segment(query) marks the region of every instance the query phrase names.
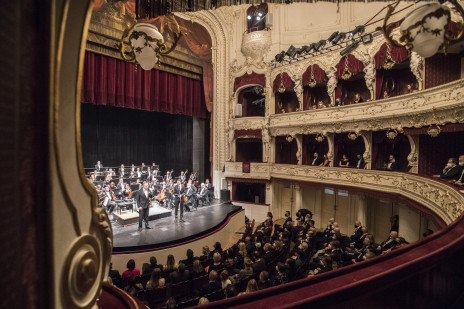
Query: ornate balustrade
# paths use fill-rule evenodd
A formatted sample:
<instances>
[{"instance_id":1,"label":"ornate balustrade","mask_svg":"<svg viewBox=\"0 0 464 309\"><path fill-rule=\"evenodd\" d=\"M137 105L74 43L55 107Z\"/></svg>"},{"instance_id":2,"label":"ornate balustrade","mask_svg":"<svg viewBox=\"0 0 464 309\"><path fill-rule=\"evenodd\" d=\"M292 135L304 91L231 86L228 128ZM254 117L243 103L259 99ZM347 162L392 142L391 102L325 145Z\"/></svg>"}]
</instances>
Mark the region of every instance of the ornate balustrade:
<instances>
[{"instance_id":1,"label":"ornate balustrade","mask_svg":"<svg viewBox=\"0 0 464 309\"><path fill-rule=\"evenodd\" d=\"M449 224L458 218L464 211L464 196L459 191L443 182L433 179L408 173L391 172L372 170L363 170L340 168L321 167L297 165L272 164L262 163L250 163L250 173L242 173L242 162L227 162L225 176L231 178L243 178L245 182L247 178L260 179L270 179L274 178L283 179L294 181L310 182L331 185L337 185L356 188L360 188L392 194L397 194L414 201L430 210L438 216L447 224Z\"/></svg>"}]
</instances>

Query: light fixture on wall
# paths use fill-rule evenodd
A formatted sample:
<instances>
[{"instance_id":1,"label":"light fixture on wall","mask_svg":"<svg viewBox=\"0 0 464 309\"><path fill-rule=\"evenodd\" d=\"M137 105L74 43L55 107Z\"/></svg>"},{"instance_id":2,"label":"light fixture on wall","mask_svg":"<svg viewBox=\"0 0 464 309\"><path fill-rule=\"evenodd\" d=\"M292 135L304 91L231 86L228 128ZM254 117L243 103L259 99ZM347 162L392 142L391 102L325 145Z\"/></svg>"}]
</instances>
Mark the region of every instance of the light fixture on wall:
<instances>
[{"instance_id":1,"label":"light fixture on wall","mask_svg":"<svg viewBox=\"0 0 464 309\"><path fill-rule=\"evenodd\" d=\"M347 136L349 137L347 138L351 140L354 141L359 137L358 133L357 133L353 131L349 132Z\"/></svg>"},{"instance_id":2,"label":"light fixture on wall","mask_svg":"<svg viewBox=\"0 0 464 309\"><path fill-rule=\"evenodd\" d=\"M291 142L292 142L294 138L290 135L289 134L286 138L286 141L290 143Z\"/></svg>"},{"instance_id":3,"label":"light fixture on wall","mask_svg":"<svg viewBox=\"0 0 464 309\"><path fill-rule=\"evenodd\" d=\"M323 134L321 133L317 133L315 139L316 141L320 143L324 141L325 138Z\"/></svg>"},{"instance_id":4,"label":"light fixture on wall","mask_svg":"<svg viewBox=\"0 0 464 309\"><path fill-rule=\"evenodd\" d=\"M451 20L451 11L448 7L436 2L428 3L418 7L409 13L404 19L399 29L401 35L399 40L403 45L399 44L393 40L392 35L393 28L389 21L400 1L398 1L387 6L388 9L385 17L383 26L376 29L382 31L388 43L398 47L402 46L406 47L409 51L417 52L421 56L425 58L431 57L441 49L445 52L449 45L460 40L464 31L464 26L461 22L457 22L457 26L459 33L454 37L447 27ZM453 6L453 10L459 14L464 20L464 10L457 0L448 0Z\"/></svg>"},{"instance_id":5,"label":"light fixture on wall","mask_svg":"<svg viewBox=\"0 0 464 309\"><path fill-rule=\"evenodd\" d=\"M396 129L392 128L388 129L386 133L386 137L391 140L394 140L398 135L398 131Z\"/></svg>"},{"instance_id":6,"label":"light fixture on wall","mask_svg":"<svg viewBox=\"0 0 464 309\"><path fill-rule=\"evenodd\" d=\"M436 137L441 133L441 129L438 123L435 112L435 107L433 107L433 120L432 118L433 123L431 124L427 130L427 134L432 137Z\"/></svg>"},{"instance_id":7,"label":"light fixture on wall","mask_svg":"<svg viewBox=\"0 0 464 309\"><path fill-rule=\"evenodd\" d=\"M283 73L281 73L280 76L280 85L278 89L279 94L280 93L284 93L286 90L286 88L283 81Z\"/></svg>"},{"instance_id":8,"label":"light fixture on wall","mask_svg":"<svg viewBox=\"0 0 464 309\"><path fill-rule=\"evenodd\" d=\"M151 24L142 22L136 23L124 31L119 43L115 45L118 48L123 59L127 61L135 61L135 63L140 65L145 70L151 70L155 65L160 63L160 56L168 54L174 50L182 34L179 26L173 14L165 15L166 21L170 22L174 25L175 31L173 31L174 39L173 43L169 46L164 40L163 35L159 32L157 27Z\"/></svg>"}]
</instances>

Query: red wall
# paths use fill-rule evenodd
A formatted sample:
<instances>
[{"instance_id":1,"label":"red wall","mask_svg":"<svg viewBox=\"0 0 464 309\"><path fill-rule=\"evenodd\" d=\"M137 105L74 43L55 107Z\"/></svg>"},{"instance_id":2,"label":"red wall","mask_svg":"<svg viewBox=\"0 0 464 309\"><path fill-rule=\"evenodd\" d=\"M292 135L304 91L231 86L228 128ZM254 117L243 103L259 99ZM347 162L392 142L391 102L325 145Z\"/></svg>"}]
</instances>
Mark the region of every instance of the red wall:
<instances>
[{"instance_id":1,"label":"red wall","mask_svg":"<svg viewBox=\"0 0 464 309\"><path fill-rule=\"evenodd\" d=\"M453 54L449 54L445 56L444 54L437 54L432 57L426 59L425 64L425 88L429 88L433 87L454 81L460 79L461 65L461 55Z\"/></svg>"}]
</instances>

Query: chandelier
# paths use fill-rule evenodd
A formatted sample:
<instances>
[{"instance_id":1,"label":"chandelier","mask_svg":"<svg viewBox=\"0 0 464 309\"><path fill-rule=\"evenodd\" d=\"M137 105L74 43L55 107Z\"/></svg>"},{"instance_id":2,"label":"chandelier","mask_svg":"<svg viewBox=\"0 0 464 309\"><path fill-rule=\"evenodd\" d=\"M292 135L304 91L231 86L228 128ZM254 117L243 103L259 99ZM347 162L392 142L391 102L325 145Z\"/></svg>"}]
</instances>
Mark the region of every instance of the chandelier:
<instances>
[{"instance_id":1,"label":"chandelier","mask_svg":"<svg viewBox=\"0 0 464 309\"><path fill-rule=\"evenodd\" d=\"M172 43L168 44L156 26L147 22L141 22L137 22L125 30L119 42L116 46L119 50L122 57L125 61L134 61L136 65L138 64L145 70L150 70L160 63L160 56L168 54L174 50L182 34L179 25L174 16L170 11L168 6L161 11L167 14L163 16L162 21L173 25L173 33L174 39ZM161 15L156 11L157 5L149 1L141 1L144 3L139 3L140 1L136 0L136 13L135 19L139 21L143 19L148 20L156 16Z\"/></svg>"},{"instance_id":2,"label":"chandelier","mask_svg":"<svg viewBox=\"0 0 464 309\"><path fill-rule=\"evenodd\" d=\"M405 47L410 51L416 52L421 56L425 58L431 57L440 50L446 51L449 45L460 40L464 31L464 25L460 22L456 23L460 32L454 37L451 32L446 29L451 20L451 10L446 6L436 2L428 3L418 7L409 13L404 19L400 27L400 32L399 45L392 37L393 28L388 21L401 1L398 1L387 6L388 10L382 27L376 28L383 33L388 44L398 47ZM457 0L448 0L453 6L453 10L459 14L464 20L464 10Z\"/></svg>"},{"instance_id":3,"label":"chandelier","mask_svg":"<svg viewBox=\"0 0 464 309\"><path fill-rule=\"evenodd\" d=\"M325 138L323 134L321 133L317 133L316 137L315 138L316 141L320 143L321 142L323 142Z\"/></svg>"}]
</instances>

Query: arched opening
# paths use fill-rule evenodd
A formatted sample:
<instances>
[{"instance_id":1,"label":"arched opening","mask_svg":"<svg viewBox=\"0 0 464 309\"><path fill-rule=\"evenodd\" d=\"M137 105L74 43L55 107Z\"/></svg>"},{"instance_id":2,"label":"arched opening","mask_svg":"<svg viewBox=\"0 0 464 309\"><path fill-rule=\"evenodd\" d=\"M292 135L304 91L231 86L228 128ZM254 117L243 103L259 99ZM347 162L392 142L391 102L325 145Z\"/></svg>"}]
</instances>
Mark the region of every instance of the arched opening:
<instances>
[{"instance_id":1,"label":"arched opening","mask_svg":"<svg viewBox=\"0 0 464 309\"><path fill-rule=\"evenodd\" d=\"M346 105L364 102L371 99L370 92L366 85L363 71L364 67L363 63L350 54L342 57L336 66L337 71L336 75L338 79L338 83L335 91L336 105Z\"/></svg>"},{"instance_id":2,"label":"arched opening","mask_svg":"<svg viewBox=\"0 0 464 309\"><path fill-rule=\"evenodd\" d=\"M262 3L256 6L254 5L248 8L246 12L247 18L247 33L251 32L258 31L266 29L266 20L268 11L268 7L267 3Z\"/></svg>"},{"instance_id":3,"label":"arched opening","mask_svg":"<svg viewBox=\"0 0 464 309\"><path fill-rule=\"evenodd\" d=\"M386 135L386 131L378 131L372 133L372 169L385 169L385 167L388 163L390 154L394 156L397 166L397 171L407 171L409 162L407 158L411 151L411 147L409 142L407 138L404 134L398 134L393 140L389 139Z\"/></svg>"},{"instance_id":4,"label":"arched opening","mask_svg":"<svg viewBox=\"0 0 464 309\"><path fill-rule=\"evenodd\" d=\"M274 80L273 85L273 89L275 96L275 114L294 112L299 110L299 101L296 93L293 88L295 84L288 74L284 72L278 75Z\"/></svg>"},{"instance_id":5,"label":"arched opening","mask_svg":"<svg viewBox=\"0 0 464 309\"><path fill-rule=\"evenodd\" d=\"M348 133L334 134L334 162L333 166L340 167L354 167L357 160L357 155L363 155L366 149L364 141L361 136L357 136L354 140L348 137ZM346 158L346 160L343 159Z\"/></svg>"},{"instance_id":6,"label":"arched opening","mask_svg":"<svg viewBox=\"0 0 464 309\"><path fill-rule=\"evenodd\" d=\"M286 136L275 136L275 162L279 164L297 164L298 160L296 155L298 150L297 139Z\"/></svg>"},{"instance_id":7,"label":"arched opening","mask_svg":"<svg viewBox=\"0 0 464 309\"><path fill-rule=\"evenodd\" d=\"M315 64L308 67L302 77L302 82L304 86L303 91L303 110L315 109L329 106L332 103L329 95L327 91L327 77L324 71L316 64Z\"/></svg>"},{"instance_id":8,"label":"arched opening","mask_svg":"<svg viewBox=\"0 0 464 309\"><path fill-rule=\"evenodd\" d=\"M303 135L302 155L302 159L303 165L307 165L324 166L325 162L324 156L326 156L329 150L328 142L326 137L321 141L316 140L317 134L310 134L308 135ZM326 166L331 162L328 160Z\"/></svg>"},{"instance_id":9,"label":"arched opening","mask_svg":"<svg viewBox=\"0 0 464 309\"><path fill-rule=\"evenodd\" d=\"M239 91L237 103L241 105L241 117L264 117L265 113L265 99L264 88L259 85L251 86L243 88Z\"/></svg>"}]
</instances>

